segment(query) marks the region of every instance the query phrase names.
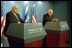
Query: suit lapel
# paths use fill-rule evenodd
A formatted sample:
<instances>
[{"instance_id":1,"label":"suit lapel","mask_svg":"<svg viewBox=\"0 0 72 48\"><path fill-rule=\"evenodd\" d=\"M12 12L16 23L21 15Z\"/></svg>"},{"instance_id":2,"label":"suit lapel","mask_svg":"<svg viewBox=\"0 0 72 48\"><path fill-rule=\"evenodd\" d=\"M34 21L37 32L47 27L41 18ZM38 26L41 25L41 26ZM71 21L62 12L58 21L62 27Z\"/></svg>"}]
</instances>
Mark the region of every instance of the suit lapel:
<instances>
[{"instance_id":1,"label":"suit lapel","mask_svg":"<svg viewBox=\"0 0 72 48\"><path fill-rule=\"evenodd\" d=\"M16 16L12 13L12 10L11 12L14 19L16 19L17 20ZM18 15L16 14L16 15ZM19 17L17 16L17 17Z\"/></svg>"}]
</instances>

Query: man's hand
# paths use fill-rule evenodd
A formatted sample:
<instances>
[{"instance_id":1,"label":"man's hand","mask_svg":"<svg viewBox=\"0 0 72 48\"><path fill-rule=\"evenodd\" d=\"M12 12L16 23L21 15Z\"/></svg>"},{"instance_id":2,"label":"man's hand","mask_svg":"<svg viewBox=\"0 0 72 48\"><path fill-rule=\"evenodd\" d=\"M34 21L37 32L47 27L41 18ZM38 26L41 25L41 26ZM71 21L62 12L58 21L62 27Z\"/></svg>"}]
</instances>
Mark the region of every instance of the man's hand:
<instances>
[{"instance_id":1,"label":"man's hand","mask_svg":"<svg viewBox=\"0 0 72 48\"><path fill-rule=\"evenodd\" d=\"M25 21L24 23L29 23L29 21Z\"/></svg>"},{"instance_id":2,"label":"man's hand","mask_svg":"<svg viewBox=\"0 0 72 48\"><path fill-rule=\"evenodd\" d=\"M51 20L56 22L60 20L58 19L57 19L54 18Z\"/></svg>"},{"instance_id":3,"label":"man's hand","mask_svg":"<svg viewBox=\"0 0 72 48\"><path fill-rule=\"evenodd\" d=\"M17 22L20 23L22 22Z\"/></svg>"},{"instance_id":4,"label":"man's hand","mask_svg":"<svg viewBox=\"0 0 72 48\"><path fill-rule=\"evenodd\" d=\"M53 18L52 21L55 21L55 18Z\"/></svg>"},{"instance_id":5,"label":"man's hand","mask_svg":"<svg viewBox=\"0 0 72 48\"><path fill-rule=\"evenodd\" d=\"M60 19L55 19L56 22L60 21L58 20Z\"/></svg>"}]
</instances>

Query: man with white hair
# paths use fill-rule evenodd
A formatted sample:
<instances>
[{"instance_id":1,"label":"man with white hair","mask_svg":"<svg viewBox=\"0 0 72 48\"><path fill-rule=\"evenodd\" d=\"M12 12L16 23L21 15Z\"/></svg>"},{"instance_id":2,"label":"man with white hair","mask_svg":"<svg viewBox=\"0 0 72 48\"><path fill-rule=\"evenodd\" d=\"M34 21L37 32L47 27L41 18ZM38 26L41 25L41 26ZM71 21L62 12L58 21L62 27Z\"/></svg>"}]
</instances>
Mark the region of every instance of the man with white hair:
<instances>
[{"instance_id":1,"label":"man with white hair","mask_svg":"<svg viewBox=\"0 0 72 48\"><path fill-rule=\"evenodd\" d=\"M17 13L19 8L18 5L13 5L12 10L7 13L6 16L6 24L5 28L4 32L5 30L4 35L10 23L24 23L24 20L19 17L21 16Z\"/></svg>"},{"instance_id":2,"label":"man with white hair","mask_svg":"<svg viewBox=\"0 0 72 48\"><path fill-rule=\"evenodd\" d=\"M51 8L50 10L49 8L48 13L44 14L43 18L43 22L42 23L44 27L46 23L46 22L51 21L52 21L56 22L60 20L56 19L55 19L53 15L51 14L53 14L53 10ZM42 46L46 47L46 36L43 40L43 44L45 45Z\"/></svg>"},{"instance_id":3,"label":"man with white hair","mask_svg":"<svg viewBox=\"0 0 72 48\"><path fill-rule=\"evenodd\" d=\"M24 20L20 18L20 15L18 13L18 9L19 9L18 5L13 5L12 10L7 13L6 16L6 25L4 31L4 35L6 35L8 39L10 47L12 47L12 45L14 44L16 43L15 42L10 40L6 34L5 34L8 28L10 23L24 23ZM20 45L17 43L15 44L18 44L18 47L19 46L23 46L21 45ZM25 23L27 23L26 21ZM14 43L12 44L10 43Z\"/></svg>"},{"instance_id":4,"label":"man with white hair","mask_svg":"<svg viewBox=\"0 0 72 48\"><path fill-rule=\"evenodd\" d=\"M47 21L52 21L56 22L60 20L59 19L55 19L53 15L51 14L53 14L53 10L51 8L50 10L49 8L48 13L44 14L43 19L43 23L42 21L43 25L44 26Z\"/></svg>"}]
</instances>

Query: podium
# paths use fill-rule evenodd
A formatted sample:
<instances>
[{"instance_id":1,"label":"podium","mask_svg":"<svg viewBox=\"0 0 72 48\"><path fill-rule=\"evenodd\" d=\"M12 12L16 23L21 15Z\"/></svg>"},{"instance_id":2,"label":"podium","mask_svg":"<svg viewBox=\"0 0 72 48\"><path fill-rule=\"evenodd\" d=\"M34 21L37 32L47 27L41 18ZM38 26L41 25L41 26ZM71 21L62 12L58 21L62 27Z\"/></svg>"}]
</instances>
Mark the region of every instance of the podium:
<instances>
[{"instance_id":1,"label":"podium","mask_svg":"<svg viewBox=\"0 0 72 48\"><path fill-rule=\"evenodd\" d=\"M44 25L44 29L45 29L47 34L46 37L47 47L64 47L66 43L67 33L67 32L69 29L69 27L66 21L62 21L58 22L46 22L45 27Z\"/></svg>"},{"instance_id":2,"label":"podium","mask_svg":"<svg viewBox=\"0 0 72 48\"><path fill-rule=\"evenodd\" d=\"M43 38L46 36L46 33L42 25L42 23L20 23L22 24L14 23L10 23L10 24L6 32L7 37L12 41L14 41L14 43L12 44L13 43L9 43L13 45L10 46L15 47L42 47ZM17 44L18 44L18 45L17 46Z\"/></svg>"}]
</instances>

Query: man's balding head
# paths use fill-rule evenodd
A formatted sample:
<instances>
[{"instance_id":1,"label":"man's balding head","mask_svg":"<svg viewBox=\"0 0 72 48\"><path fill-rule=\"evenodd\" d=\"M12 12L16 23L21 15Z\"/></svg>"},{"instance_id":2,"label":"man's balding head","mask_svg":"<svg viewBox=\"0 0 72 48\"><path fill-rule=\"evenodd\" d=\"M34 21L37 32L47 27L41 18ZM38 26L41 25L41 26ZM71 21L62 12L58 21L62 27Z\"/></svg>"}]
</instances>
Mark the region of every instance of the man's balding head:
<instances>
[{"instance_id":1,"label":"man's balding head","mask_svg":"<svg viewBox=\"0 0 72 48\"><path fill-rule=\"evenodd\" d=\"M12 10L15 14L17 13L19 8L18 5L13 5Z\"/></svg>"},{"instance_id":2,"label":"man's balding head","mask_svg":"<svg viewBox=\"0 0 72 48\"><path fill-rule=\"evenodd\" d=\"M53 10L51 9L48 10L48 14L50 17L53 13Z\"/></svg>"}]
</instances>

